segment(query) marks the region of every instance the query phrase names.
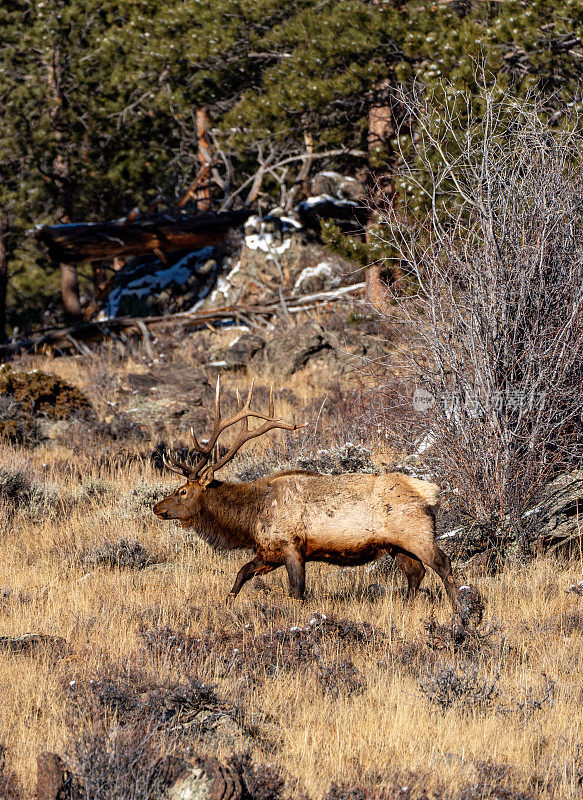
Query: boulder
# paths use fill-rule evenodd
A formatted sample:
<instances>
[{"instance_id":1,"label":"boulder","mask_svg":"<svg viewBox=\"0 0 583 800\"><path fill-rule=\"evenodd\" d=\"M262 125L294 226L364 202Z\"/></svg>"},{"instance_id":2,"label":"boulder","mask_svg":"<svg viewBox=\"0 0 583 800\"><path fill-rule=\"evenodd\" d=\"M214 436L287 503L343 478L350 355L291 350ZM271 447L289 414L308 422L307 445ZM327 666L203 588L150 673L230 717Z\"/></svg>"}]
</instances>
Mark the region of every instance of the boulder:
<instances>
[{"instance_id":1,"label":"boulder","mask_svg":"<svg viewBox=\"0 0 583 800\"><path fill-rule=\"evenodd\" d=\"M211 757L200 767L193 768L179 778L167 791L164 796L164 800L242 800L245 794L239 774L232 768L219 762L215 757Z\"/></svg>"},{"instance_id":2,"label":"boulder","mask_svg":"<svg viewBox=\"0 0 583 800\"><path fill-rule=\"evenodd\" d=\"M81 788L60 757L56 753L44 752L37 756L36 800L81 800L82 794Z\"/></svg>"}]
</instances>

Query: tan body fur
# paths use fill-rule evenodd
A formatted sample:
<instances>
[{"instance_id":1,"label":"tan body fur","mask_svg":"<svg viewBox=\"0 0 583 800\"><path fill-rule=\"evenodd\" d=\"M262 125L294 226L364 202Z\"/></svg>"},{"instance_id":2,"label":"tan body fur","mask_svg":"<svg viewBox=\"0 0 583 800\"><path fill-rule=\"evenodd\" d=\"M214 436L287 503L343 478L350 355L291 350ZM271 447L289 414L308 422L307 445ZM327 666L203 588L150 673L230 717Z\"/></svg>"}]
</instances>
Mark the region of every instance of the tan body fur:
<instances>
[{"instance_id":1,"label":"tan body fur","mask_svg":"<svg viewBox=\"0 0 583 800\"><path fill-rule=\"evenodd\" d=\"M155 507L154 512L162 518L179 520L185 527L192 527L212 546L224 549L252 549L256 557L240 569L231 593L235 596L248 579L285 565L288 573L292 597L301 598L304 592L306 561L321 561L342 565L356 565L372 561L386 553L393 554L408 580L410 595L415 594L428 566L440 574L451 602L455 601L458 592L452 577L449 559L434 543L434 513L437 507L439 486L398 473L377 476L357 474L327 475L292 470L275 474L250 483L231 483L214 480L191 480Z\"/></svg>"}]
</instances>

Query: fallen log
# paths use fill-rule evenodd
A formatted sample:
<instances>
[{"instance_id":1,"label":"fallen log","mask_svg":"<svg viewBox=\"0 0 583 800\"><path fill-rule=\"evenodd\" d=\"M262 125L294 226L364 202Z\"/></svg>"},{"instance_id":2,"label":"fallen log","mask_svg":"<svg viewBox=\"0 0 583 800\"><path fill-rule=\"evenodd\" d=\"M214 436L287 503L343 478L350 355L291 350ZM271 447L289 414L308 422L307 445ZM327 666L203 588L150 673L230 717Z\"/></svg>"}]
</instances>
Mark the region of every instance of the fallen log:
<instances>
[{"instance_id":1,"label":"fallen log","mask_svg":"<svg viewBox=\"0 0 583 800\"><path fill-rule=\"evenodd\" d=\"M153 252L159 254L181 250L195 249L222 243L229 230L243 225L253 212L248 209L213 214L161 213L135 218L128 218L100 223L85 223L45 226L34 231L33 236L48 248L51 259L56 263L77 263L107 260L122 256L134 256Z\"/></svg>"},{"instance_id":2,"label":"fallen log","mask_svg":"<svg viewBox=\"0 0 583 800\"><path fill-rule=\"evenodd\" d=\"M143 338L147 348L150 347L149 334L162 332L178 327L188 330L193 330L211 324L239 321L246 325L248 319L268 317L281 313L283 303L278 302L264 303L246 306L236 305L205 311L183 312L170 315L145 317L120 317L86 323L58 329L52 329L27 339L0 345L0 358L7 358L21 351L38 352L50 350L73 351L83 355L92 355L87 344L101 341L108 338L122 338L130 336L138 336ZM328 291L323 291L299 297L291 297L282 299L288 312L296 313L342 299L355 292L361 291L365 286L364 282Z\"/></svg>"}]
</instances>

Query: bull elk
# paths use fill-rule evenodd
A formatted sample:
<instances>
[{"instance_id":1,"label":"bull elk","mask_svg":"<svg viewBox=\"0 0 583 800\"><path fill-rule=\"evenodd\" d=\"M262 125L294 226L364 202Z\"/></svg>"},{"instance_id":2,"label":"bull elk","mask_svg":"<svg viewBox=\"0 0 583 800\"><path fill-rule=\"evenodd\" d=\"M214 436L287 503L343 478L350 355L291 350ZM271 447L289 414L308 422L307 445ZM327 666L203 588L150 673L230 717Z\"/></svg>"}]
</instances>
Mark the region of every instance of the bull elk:
<instances>
[{"instance_id":1,"label":"bull elk","mask_svg":"<svg viewBox=\"0 0 583 800\"><path fill-rule=\"evenodd\" d=\"M250 482L234 483L215 479L215 473L232 459L244 443L273 429L295 430L301 427L274 417L273 389L270 394L268 415L251 409L253 382L244 404L237 391L239 411L224 421L220 410L220 385L217 379L213 426L207 443L203 446L191 430L194 446L200 457L195 467L164 455L165 466L187 478L187 482L155 506L153 511L159 518L177 520L186 528L194 527L200 537L216 549L247 549L255 552L255 557L239 570L229 597L235 597L249 579L286 566L292 598L303 599L305 585L305 563L311 561L321 561L339 565L361 565L389 552L407 577L409 597L414 597L425 574L425 565L430 567L440 576L451 603L455 604L458 591L452 576L450 560L434 543L435 513L438 503L439 486L396 472L380 476L357 474L326 475L300 470L287 470ZM218 440L223 431L240 422L242 430L224 454L218 458ZM264 423L254 429L249 428L249 418L261 419Z\"/></svg>"}]
</instances>

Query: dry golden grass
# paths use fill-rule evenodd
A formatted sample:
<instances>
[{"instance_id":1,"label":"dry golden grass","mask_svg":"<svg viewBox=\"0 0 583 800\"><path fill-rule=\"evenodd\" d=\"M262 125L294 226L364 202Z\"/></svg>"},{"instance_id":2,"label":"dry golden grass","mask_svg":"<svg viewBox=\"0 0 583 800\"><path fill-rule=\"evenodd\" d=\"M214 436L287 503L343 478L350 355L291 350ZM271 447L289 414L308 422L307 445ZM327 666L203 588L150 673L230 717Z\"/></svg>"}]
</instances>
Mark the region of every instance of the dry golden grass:
<instances>
[{"instance_id":1,"label":"dry golden grass","mask_svg":"<svg viewBox=\"0 0 583 800\"><path fill-rule=\"evenodd\" d=\"M176 483L155 473L148 464L85 474L83 481L104 481L105 492L82 502L67 503L68 496L82 494L82 483L65 475L62 461L72 455L62 450L24 452L4 446L0 453L0 467L9 471L21 464L39 485L52 483L62 499L62 507L30 517L26 508L2 516L0 547L0 636L17 636L31 631L64 637L71 650L65 655L45 650L29 655L0 654L0 740L8 749L7 759L31 794L34 783L36 754L44 750L66 752L74 734L67 708L69 682L83 682L111 670L137 668L155 681L178 680L186 669L203 681L216 683L219 695L229 698L240 692L239 674L226 675L212 655L186 664L145 649L140 629L167 627L196 636L210 628L228 633L249 625L252 635L307 624L315 613L372 624L385 636L363 645L329 636L322 644L321 658L326 664L351 659L367 684L362 694L332 693L315 680L311 666L266 676L259 670L257 682L245 693L245 710L250 719L274 717L277 734L271 743L257 739L253 755L258 759L276 762L312 796L319 799L333 780L360 784L367 772L411 782L415 793L447 791L451 797L484 777L484 761L506 769L514 791L543 798L581 797L583 734L583 598L564 590L581 577L582 564L563 565L549 559L507 567L500 575L476 581L486 603L485 624L499 626L473 657L454 652L446 640L441 651L428 648L424 624L433 613L438 624L450 620L450 610L431 575L424 582L431 589L410 606L401 599L399 575L387 577L392 590L372 602L365 597L368 585L386 581L374 570L308 566L308 601L298 606L271 590L286 587L282 571L265 578L266 590L247 586L231 608L223 603L244 554L218 554L129 500L136 486ZM445 710L422 693L420 685L450 663L497 681L498 695L486 709L471 704L471 692ZM83 563L79 555L105 542L123 539L137 539L160 565L138 570ZM541 700L550 681L555 686L539 708L523 706L529 697ZM265 619L265 607L275 610Z\"/></svg>"}]
</instances>

